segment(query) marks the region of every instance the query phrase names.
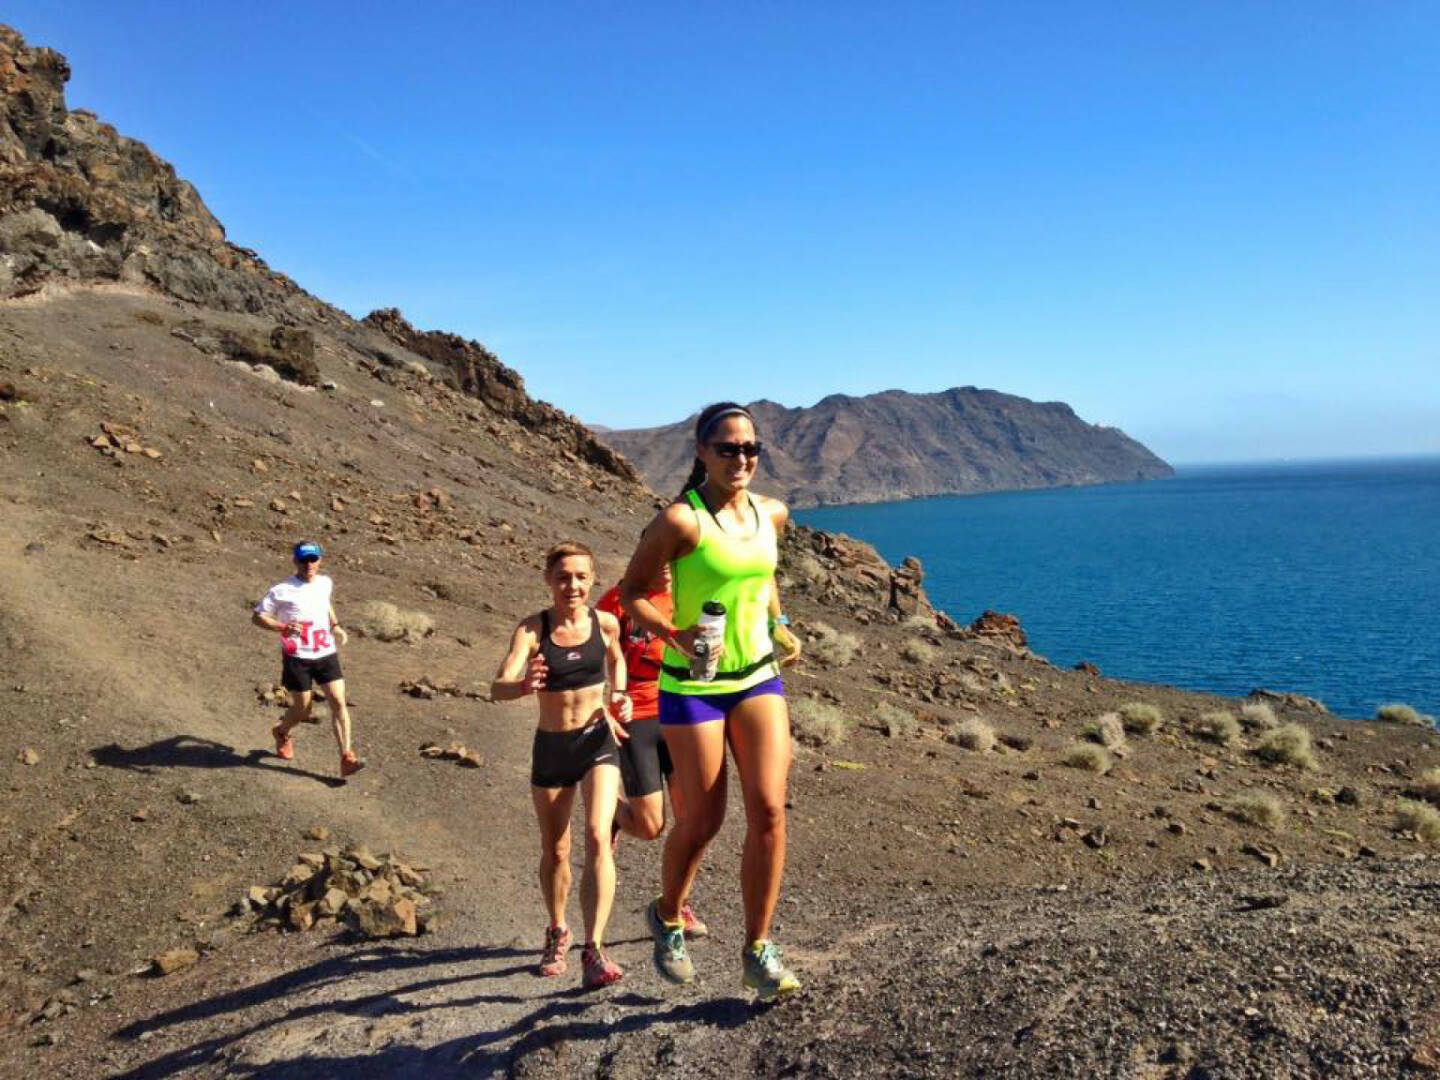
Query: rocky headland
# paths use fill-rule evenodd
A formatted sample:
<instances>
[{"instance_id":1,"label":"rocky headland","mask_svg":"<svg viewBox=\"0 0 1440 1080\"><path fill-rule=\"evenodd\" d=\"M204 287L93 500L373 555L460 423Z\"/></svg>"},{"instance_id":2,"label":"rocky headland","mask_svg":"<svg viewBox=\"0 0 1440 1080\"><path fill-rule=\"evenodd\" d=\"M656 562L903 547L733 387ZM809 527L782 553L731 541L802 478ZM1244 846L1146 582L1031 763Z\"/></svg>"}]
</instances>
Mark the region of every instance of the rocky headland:
<instances>
[{"instance_id":1,"label":"rocky headland","mask_svg":"<svg viewBox=\"0 0 1440 1080\"><path fill-rule=\"evenodd\" d=\"M992 390L963 387L925 395L893 390L861 397L833 394L807 408L788 408L764 399L747 405L759 422L767 452L760 469L765 483L796 507L887 501L937 495L1143 481L1173 475L1172 467L1118 429L1088 424L1063 402L1041 403ZM669 493L685 481L692 459L694 418L655 428L607 431L601 437L625 454L655 488Z\"/></svg>"}]
</instances>

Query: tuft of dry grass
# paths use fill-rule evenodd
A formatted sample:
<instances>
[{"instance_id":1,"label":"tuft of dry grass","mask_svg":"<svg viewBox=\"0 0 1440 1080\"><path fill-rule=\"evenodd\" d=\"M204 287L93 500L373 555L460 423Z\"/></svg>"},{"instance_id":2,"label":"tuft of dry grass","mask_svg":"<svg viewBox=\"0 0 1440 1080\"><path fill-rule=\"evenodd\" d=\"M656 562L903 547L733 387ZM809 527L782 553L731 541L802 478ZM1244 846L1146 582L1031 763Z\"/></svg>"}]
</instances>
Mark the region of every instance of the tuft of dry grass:
<instances>
[{"instance_id":1,"label":"tuft of dry grass","mask_svg":"<svg viewBox=\"0 0 1440 1080\"><path fill-rule=\"evenodd\" d=\"M1266 793L1250 793L1241 795L1230 801L1228 809L1230 815L1240 821L1268 829L1277 829L1284 824L1287 816L1285 807L1282 801L1274 795Z\"/></svg>"},{"instance_id":2,"label":"tuft of dry grass","mask_svg":"<svg viewBox=\"0 0 1440 1080\"><path fill-rule=\"evenodd\" d=\"M1402 703L1388 703L1380 706L1376 712L1376 721L1414 726L1427 727L1431 726L1429 718L1423 716L1412 706Z\"/></svg>"},{"instance_id":3,"label":"tuft of dry grass","mask_svg":"<svg viewBox=\"0 0 1440 1080\"><path fill-rule=\"evenodd\" d=\"M1213 711L1202 714L1191 726L1190 731L1196 737L1208 742L1231 747L1239 740L1241 733L1241 726L1232 714L1226 711Z\"/></svg>"},{"instance_id":4,"label":"tuft of dry grass","mask_svg":"<svg viewBox=\"0 0 1440 1080\"><path fill-rule=\"evenodd\" d=\"M424 612L403 609L387 601L369 601L355 607L344 621L346 628L362 635L386 642L404 641L414 643L434 633L434 619Z\"/></svg>"},{"instance_id":5,"label":"tuft of dry grass","mask_svg":"<svg viewBox=\"0 0 1440 1080\"><path fill-rule=\"evenodd\" d=\"M913 733L917 725L916 719L912 713L890 702L881 702L874 711L873 718L888 737L895 738L905 737Z\"/></svg>"},{"instance_id":6,"label":"tuft of dry grass","mask_svg":"<svg viewBox=\"0 0 1440 1080\"><path fill-rule=\"evenodd\" d=\"M934 616L916 612L911 614L904 620L903 626L914 629L925 629L934 630L936 627L936 621Z\"/></svg>"},{"instance_id":7,"label":"tuft of dry grass","mask_svg":"<svg viewBox=\"0 0 1440 1080\"><path fill-rule=\"evenodd\" d=\"M1299 724L1290 723L1267 732L1254 748L1253 753L1268 764L1288 764L1304 770L1318 769L1318 761L1313 751L1310 732Z\"/></svg>"},{"instance_id":8,"label":"tuft of dry grass","mask_svg":"<svg viewBox=\"0 0 1440 1080\"><path fill-rule=\"evenodd\" d=\"M839 631L824 622L816 622L806 627L816 638L806 647L806 656L830 667L839 668L846 666L853 660L860 647L860 642L855 635Z\"/></svg>"},{"instance_id":9,"label":"tuft of dry grass","mask_svg":"<svg viewBox=\"0 0 1440 1080\"><path fill-rule=\"evenodd\" d=\"M910 662L923 665L933 664L936 655L934 647L920 638L912 638L906 641L901 651L903 657Z\"/></svg>"},{"instance_id":10,"label":"tuft of dry grass","mask_svg":"<svg viewBox=\"0 0 1440 1080\"><path fill-rule=\"evenodd\" d=\"M1121 705L1119 711L1125 731L1134 734L1150 734L1160 727L1164 720L1164 713L1157 705L1141 702L1129 702Z\"/></svg>"},{"instance_id":11,"label":"tuft of dry grass","mask_svg":"<svg viewBox=\"0 0 1440 1080\"><path fill-rule=\"evenodd\" d=\"M1060 763L1069 767L1100 774L1108 772L1113 765L1113 757L1102 747L1089 743L1076 743L1066 749L1060 757Z\"/></svg>"},{"instance_id":12,"label":"tuft of dry grass","mask_svg":"<svg viewBox=\"0 0 1440 1080\"><path fill-rule=\"evenodd\" d=\"M1085 726L1084 735L1087 740L1100 745L1109 750L1120 753L1126 749L1126 736L1122 718L1118 712L1106 712Z\"/></svg>"},{"instance_id":13,"label":"tuft of dry grass","mask_svg":"<svg viewBox=\"0 0 1440 1080\"><path fill-rule=\"evenodd\" d=\"M1247 731L1268 731L1277 728L1280 723L1271 706L1265 702L1248 702L1241 706L1241 713L1240 722Z\"/></svg>"},{"instance_id":14,"label":"tuft of dry grass","mask_svg":"<svg viewBox=\"0 0 1440 1080\"><path fill-rule=\"evenodd\" d=\"M792 581L812 587L824 584L829 579L829 573L819 559L806 552L798 552L786 559L783 569L788 570Z\"/></svg>"},{"instance_id":15,"label":"tuft of dry grass","mask_svg":"<svg viewBox=\"0 0 1440 1080\"><path fill-rule=\"evenodd\" d=\"M789 716L792 735L800 742L813 746L828 746L841 744L850 734L854 721L838 707L815 699L799 698L789 702Z\"/></svg>"},{"instance_id":16,"label":"tuft of dry grass","mask_svg":"<svg viewBox=\"0 0 1440 1080\"><path fill-rule=\"evenodd\" d=\"M1423 771L1416 780L1410 785L1409 792L1417 797L1433 803L1440 803L1440 768L1431 767Z\"/></svg>"},{"instance_id":17,"label":"tuft of dry grass","mask_svg":"<svg viewBox=\"0 0 1440 1080\"><path fill-rule=\"evenodd\" d=\"M1414 833L1425 843L1440 843L1440 812L1426 803L1403 798L1397 800L1396 828Z\"/></svg>"},{"instance_id":18,"label":"tuft of dry grass","mask_svg":"<svg viewBox=\"0 0 1440 1080\"><path fill-rule=\"evenodd\" d=\"M949 729L946 733L946 741L972 751L983 753L993 749L997 740L993 728L983 720L973 717L962 721Z\"/></svg>"}]
</instances>

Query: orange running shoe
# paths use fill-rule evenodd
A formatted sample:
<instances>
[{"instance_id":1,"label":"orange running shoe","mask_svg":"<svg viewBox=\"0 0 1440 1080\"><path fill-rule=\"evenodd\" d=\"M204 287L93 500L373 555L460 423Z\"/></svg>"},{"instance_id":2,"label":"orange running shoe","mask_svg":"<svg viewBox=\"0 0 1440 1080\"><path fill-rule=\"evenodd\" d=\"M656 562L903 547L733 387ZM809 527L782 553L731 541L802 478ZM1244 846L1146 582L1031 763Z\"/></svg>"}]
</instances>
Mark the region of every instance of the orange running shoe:
<instances>
[{"instance_id":1,"label":"orange running shoe","mask_svg":"<svg viewBox=\"0 0 1440 1080\"><path fill-rule=\"evenodd\" d=\"M571 944L571 933L568 927L549 927L546 932L545 945L537 972L541 977L553 977L563 974L567 968L566 954Z\"/></svg>"},{"instance_id":2,"label":"orange running shoe","mask_svg":"<svg viewBox=\"0 0 1440 1080\"><path fill-rule=\"evenodd\" d=\"M593 943L586 945L582 951L583 986L587 989L599 989L621 981L624 976L623 970L606 956L599 946Z\"/></svg>"},{"instance_id":3,"label":"orange running shoe","mask_svg":"<svg viewBox=\"0 0 1440 1080\"><path fill-rule=\"evenodd\" d=\"M340 774L342 778L348 777L358 772L364 768L366 763L363 759L359 759L353 751L348 751L341 756L340 767Z\"/></svg>"},{"instance_id":4,"label":"orange running shoe","mask_svg":"<svg viewBox=\"0 0 1440 1080\"><path fill-rule=\"evenodd\" d=\"M277 725L270 729L275 742L275 754L283 760L292 760L294 756L294 741L288 731L281 725Z\"/></svg>"}]
</instances>

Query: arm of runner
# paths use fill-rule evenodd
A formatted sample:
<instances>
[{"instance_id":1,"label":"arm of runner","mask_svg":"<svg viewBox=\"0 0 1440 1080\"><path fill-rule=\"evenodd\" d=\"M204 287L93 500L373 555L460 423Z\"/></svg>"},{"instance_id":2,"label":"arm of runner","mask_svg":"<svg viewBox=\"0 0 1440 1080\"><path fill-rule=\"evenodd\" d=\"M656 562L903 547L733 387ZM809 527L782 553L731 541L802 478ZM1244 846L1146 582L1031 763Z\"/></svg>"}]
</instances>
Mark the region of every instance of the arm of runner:
<instances>
[{"instance_id":1,"label":"arm of runner","mask_svg":"<svg viewBox=\"0 0 1440 1080\"><path fill-rule=\"evenodd\" d=\"M777 647L780 666L790 666L798 661L802 652L800 640L788 627L788 621L784 617L779 594L778 583L772 575L769 606L772 639ZM789 520L788 508L784 503L772 498L761 496L761 504L770 517L778 539L783 535Z\"/></svg>"},{"instance_id":2,"label":"arm of runner","mask_svg":"<svg viewBox=\"0 0 1440 1080\"><path fill-rule=\"evenodd\" d=\"M512 636L509 652L501 664L491 685L491 700L497 702L514 700L544 688L548 670L542 657L536 651L538 638L528 619L518 625Z\"/></svg>"},{"instance_id":3,"label":"arm of runner","mask_svg":"<svg viewBox=\"0 0 1440 1080\"><path fill-rule=\"evenodd\" d=\"M635 623L686 656L692 656L698 627L676 628L647 599L648 587L666 565L694 550L699 540L699 528L689 507L676 503L664 509L644 532L619 587L621 600L626 612Z\"/></svg>"},{"instance_id":4,"label":"arm of runner","mask_svg":"<svg viewBox=\"0 0 1440 1080\"><path fill-rule=\"evenodd\" d=\"M608 723L617 742L623 742L629 738L629 733L626 729L632 718L632 707L628 694L628 676L617 619L607 612L597 611L596 616L599 620L602 634L606 642L606 664L609 689L607 707L604 711Z\"/></svg>"},{"instance_id":5,"label":"arm of runner","mask_svg":"<svg viewBox=\"0 0 1440 1080\"><path fill-rule=\"evenodd\" d=\"M265 630L287 636L292 633L292 624L280 621L273 616L275 605L272 590L265 595L252 611L252 624Z\"/></svg>"},{"instance_id":6,"label":"arm of runner","mask_svg":"<svg viewBox=\"0 0 1440 1080\"><path fill-rule=\"evenodd\" d=\"M791 666L800 659L802 648L798 637L791 631L783 613L779 595L778 584L772 576L769 605L771 636L778 653L778 660L781 666Z\"/></svg>"},{"instance_id":7,"label":"arm of runner","mask_svg":"<svg viewBox=\"0 0 1440 1080\"><path fill-rule=\"evenodd\" d=\"M339 623L332 603L329 609L329 624L331 632L334 637L337 644L345 646L348 642L348 634Z\"/></svg>"}]
</instances>

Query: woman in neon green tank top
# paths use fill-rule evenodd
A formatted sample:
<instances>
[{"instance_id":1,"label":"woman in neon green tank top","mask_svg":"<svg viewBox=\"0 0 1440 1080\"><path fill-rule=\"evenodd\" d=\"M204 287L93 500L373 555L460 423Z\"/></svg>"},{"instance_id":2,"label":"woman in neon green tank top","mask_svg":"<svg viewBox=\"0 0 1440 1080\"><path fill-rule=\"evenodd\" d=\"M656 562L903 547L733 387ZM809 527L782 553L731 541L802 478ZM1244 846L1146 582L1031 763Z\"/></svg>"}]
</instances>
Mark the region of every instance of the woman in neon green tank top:
<instances>
[{"instance_id":1,"label":"woman in neon green tank top","mask_svg":"<svg viewBox=\"0 0 1440 1080\"><path fill-rule=\"evenodd\" d=\"M743 952L743 982L767 1001L800 988L768 935L780 888L786 849L785 801L790 759L790 730L778 665L796 659L800 647L784 625L774 581L778 536L789 519L785 504L749 491L762 449L751 413L732 402L709 405L696 420L695 466L680 498L664 510L645 532L620 587L622 601L633 620L667 642L660 684L660 723L674 767L672 781L683 794L662 858L662 893L647 910L659 974L676 983L689 983L694 977L680 919L705 850L722 825L726 806L726 745L731 748L744 796L747 827L741 873L747 944ZM702 604L723 603L727 621L713 681L690 677ZM672 568L673 624L646 600L646 585L668 563Z\"/></svg>"}]
</instances>

